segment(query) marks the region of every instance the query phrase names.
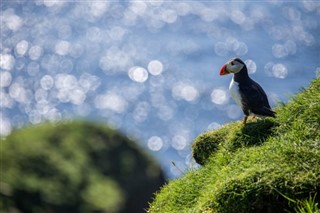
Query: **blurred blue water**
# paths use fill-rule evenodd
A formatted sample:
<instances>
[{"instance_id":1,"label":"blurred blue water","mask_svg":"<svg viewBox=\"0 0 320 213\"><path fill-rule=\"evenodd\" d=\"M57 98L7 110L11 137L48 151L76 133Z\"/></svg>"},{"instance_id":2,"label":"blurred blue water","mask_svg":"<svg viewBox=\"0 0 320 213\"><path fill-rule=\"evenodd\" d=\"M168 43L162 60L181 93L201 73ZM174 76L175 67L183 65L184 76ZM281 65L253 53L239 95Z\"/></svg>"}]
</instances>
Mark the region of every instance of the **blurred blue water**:
<instances>
[{"instance_id":1,"label":"blurred blue water","mask_svg":"<svg viewBox=\"0 0 320 213\"><path fill-rule=\"evenodd\" d=\"M3 0L1 4L1 52L0 71L1 135L6 136L14 128L46 121L58 121L62 119L85 118L96 120L109 124L139 141L141 145L159 160L170 179L179 176L182 172L196 166L191 157L191 143L198 134L230 121L241 119L243 115L228 94L228 86L232 75L219 77L219 68L232 57L239 57L246 61L252 77L262 85L267 93L272 106L276 106L278 101L285 101L300 88L309 84L310 80L320 75L320 1L233 1L229 2L213 1L81 1L43 0ZM177 167L172 165L170 161L174 161Z\"/></svg>"}]
</instances>

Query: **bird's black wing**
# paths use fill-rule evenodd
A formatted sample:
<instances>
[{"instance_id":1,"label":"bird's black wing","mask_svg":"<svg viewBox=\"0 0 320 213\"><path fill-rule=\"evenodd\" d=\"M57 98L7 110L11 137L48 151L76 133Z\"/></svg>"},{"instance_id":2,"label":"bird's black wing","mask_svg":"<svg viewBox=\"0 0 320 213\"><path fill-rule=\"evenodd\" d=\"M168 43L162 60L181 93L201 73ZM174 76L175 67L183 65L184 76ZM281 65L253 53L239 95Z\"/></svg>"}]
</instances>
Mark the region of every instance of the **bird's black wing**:
<instances>
[{"instance_id":1,"label":"bird's black wing","mask_svg":"<svg viewBox=\"0 0 320 213\"><path fill-rule=\"evenodd\" d=\"M243 110L245 111L249 110L253 113L259 115L266 116L270 116L274 117L275 113L272 111L268 101L268 99L266 94L260 85L254 81L250 79L250 81L244 83L239 85L240 94L242 99Z\"/></svg>"}]
</instances>

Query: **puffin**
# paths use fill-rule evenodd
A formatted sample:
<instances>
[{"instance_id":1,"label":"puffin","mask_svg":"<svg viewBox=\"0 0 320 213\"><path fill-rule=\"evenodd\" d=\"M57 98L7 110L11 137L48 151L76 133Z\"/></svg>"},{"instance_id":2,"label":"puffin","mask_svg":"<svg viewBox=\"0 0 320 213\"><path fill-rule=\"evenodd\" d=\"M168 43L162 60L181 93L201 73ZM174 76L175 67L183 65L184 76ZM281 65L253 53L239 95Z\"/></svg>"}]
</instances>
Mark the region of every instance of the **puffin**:
<instances>
[{"instance_id":1,"label":"puffin","mask_svg":"<svg viewBox=\"0 0 320 213\"><path fill-rule=\"evenodd\" d=\"M249 115L253 113L255 119L256 116L261 117L275 117L276 113L271 108L266 94L262 87L256 82L249 77L247 68L245 63L239 58L233 58L227 62L221 67L220 72L220 76L225 75L233 73L234 74L229 87L230 95L234 100L241 108L245 116L242 122L244 124L246 124Z\"/></svg>"}]
</instances>

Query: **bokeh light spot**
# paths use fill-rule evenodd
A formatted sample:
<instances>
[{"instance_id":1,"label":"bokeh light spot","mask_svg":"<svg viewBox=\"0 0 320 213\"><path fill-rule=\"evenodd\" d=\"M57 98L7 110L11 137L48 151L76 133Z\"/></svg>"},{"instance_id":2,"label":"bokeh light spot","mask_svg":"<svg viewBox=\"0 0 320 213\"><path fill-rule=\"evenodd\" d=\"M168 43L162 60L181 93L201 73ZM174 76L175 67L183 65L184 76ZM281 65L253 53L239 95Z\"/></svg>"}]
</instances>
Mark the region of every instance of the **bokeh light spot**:
<instances>
[{"instance_id":1,"label":"bokeh light spot","mask_svg":"<svg viewBox=\"0 0 320 213\"><path fill-rule=\"evenodd\" d=\"M71 44L69 51L70 55L74 58L79 58L84 52L84 46L83 48L82 44L76 43L75 44Z\"/></svg>"},{"instance_id":2,"label":"bokeh light spot","mask_svg":"<svg viewBox=\"0 0 320 213\"><path fill-rule=\"evenodd\" d=\"M243 42L239 42L239 44L238 48L234 51L238 56L242 56L246 54L248 52L248 48L247 44Z\"/></svg>"},{"instance_id":3,"label":"bokeh light spot","mask_svg":"<svg viewBox=\"0 0 320 213\"><path fill-rule=\"evenodd\" d=\"M181 82L177 82L172 89L172 95L175 99L180 100L182 100L181 99L189 102L194 101L198 98L199 94L198 90L192 85L187 83Z\"/></svg>"},{"instance_id":4,"label":"bokeh light spot","mask_svg":"<svg viewBox=\"0 0 320 213\"><path fill-rule=\"evenodd\" d=\"M202 10L201 11L200 15L202 20L206 22L211 22L218 18L218 15L214 9L210 8L205 8Z\"/></svg>"},{"instance_id":5,"label":"bokeh light spot","mask_svg":"<svg viewBox=\"0 0 320 213\"><path fill-rule=\"evenodd\" d=\"M274 76L273 75L272 71L274 64L273 62L267 62L269 63L265 64L264 69L265 73L270 77L270 76Z\"/></svg>"},{"instance_id":6,"label":"bokeh light spot","mask_svg":"<svg viewBox=\"0 0 320 213\"><path fill-rule=\"evenodd\" d=\"M4 72L0 72L0 86L1 88L6 87L10 85L12 81L12 77L11 73L7 71L2 71Z\"/></svg>"},{"instance_id":7,"label":"bokeh light spot","mask_svg":"<svg viewBox=\"0 0 320 213\"><path fill-rule=\"evenodd\" d=\"M82 89L78 88L73 90L70 92L70 99L71 103L75 104L76 105L80 105L84 103L82 102L84 102L86 98L86 94L85 93Z\"/></svg>"},{"instance_id":8,"label":"bokeh light spot","mask_svg":"<svg viewBox=\"0 0 320 213\"><path fill-rule=\"evenodd\" d=\"M6 70L12 70L15 64L15 58L10 54L0 54L0 68Z\"/></svg>"},{"instance_id":9,"label":"bokeh light spot","mask_svg":"<svg viewBox=\"0 0 320 213\"><path fill-rule=\"evenodd\" d=\"M175 8L176 10L178 15L181 16L185 16L189 14L192 10L191 6L189 6L191 5L185 2L177 2L179 3L175 4Z\"/></svg>"},{"instance_id":10,"label":"bokeh light spot","mask_svg":"<svg viewBox=\"0 0 320 213\"><path fill-rule=\"evenodd\" d=\"M57 43L55 46L55 51L58 55L62 55L63 56L68 54L69 53L70 43L67 41L62 40L58 42Z\"/></svg>"},{"instance_id":11,"label":"bokeh light spot","mask_svg":"<svg viewBox=\"0 0 320 213\"><path fill-rule=\"evenodd\" d=\"M209 124L207 130L209 131L217 129L222 125L216 122L213 122Z\"/></svg>"},{"instance_id":12,"label":"bokeh light spot","mask_svg":"<svg viewBox=\"0 0 320 213\"><path fill-rule=\"evenodd\" d=\"M160 75L162 73L163 69L163 64L158 60L154 60L150 61L148 65L148 69L149 73L156 76L156 75Z\"/></svg>"},{"instance_id":13,"label":"bokeh light spot","mask_svg":"<svg viewBox=\"0 0 320 213\"><path fill-rule=\"evenodd\" d=\"M29 46L29 43L25 40L20 40L22 41L18 42L15 48L15 50L17 54L17 55L22 56L24 56L28 50Z\"/></svg>"},{"instance_id":14,"label":"bokeh light spot","mask_svg":"<svg viewBox=\"0 0 320 213\"><path fill-rule=\"evenodd\" d=\"M175 135L172 139L172 144L171 144L174 149L178 150L182 150L186 147L187 143L187 141L185 137L181 135Z\"/></svg>"},{"instance_id":15,"label":"bokeh light spot","mask_svg":"<svg viewBox=\"0 0 320 213\"><path fill-rule=\"evenodd\" d=\"M10 134L12 130L12 126L10 120L6 118L1 114L0 115L0 136L6 136Z\"/></svg>"},{"instance_id":16,"label":"bokeh light spot","mask_svg":"<svg viewBox=\"0 0 320 213\"><path fill-rule=\"evenodd\" d=\"M287 50L290 55L291 53L291 55L296 53L296 51L297 47L295 42L291 40L287 40L284 45Z\"/></svg>"},{"instance_id":17,"label":"bokeh light spot","mask_svg":"<svg viewBox=\"0 0 320 213\"><path fill-rule=\"evenodd\" d=\"M282 79L286 78L288 74L288 71L285 65L281 64L275 64L272 69L272 73L274 77Z\"/></svg>"},{"instance_id":18,"label":"bokeh light spot","mask_svg":"<svg viewBox=\"0 0 320 213\"><path fill-rule=\"evenodd\" d=\"M106 1L94 1L89 4L90 13L95 17L101 17L107 10L109 8L110 2Z\"/></svg>"},{"instance_id":19,"label":"bokeh light spot","mask_svg":"<svg viewBox=\"0 0 320 213\"><path fill-rule=\"evenodd\" d=\"M37 60L42 56L43 52L43 51L42 47L41 47L37 45L33 46L30 48L28 53L31 60Z\"/></svg>"},{"instance_id":20,"label":"bokeh light spot","mask_svg":"<svg viewBox=\"0 0 320 213\"><path fill-rule=\"evenodd\" d=\"M133 117L135 121L140 123L145 121L148 117L150 109L150 105L146 102L142 101L144 102L139 102L135 108L133 112Z\"/></svg>"},{"instance_id":21,"label":"bokeh light spot","mask_svg":"<svg viewBox=\"0 0 320 213\"><path fill-rule=\"evenodd\" d=\"M47 90L51 89L53 86L54 82L53 78L49 75L46 75L42 77L40 81L40 86L41 84L42 89Z\"/></svg>"},{"instance_id":22,"label":"bokeh light spot","mask_svg":"<svg viewBox=\"0 0 320 213\"><path fill-rule=\"evenodd\" d=\"M176 22L178 16L177 15L176 11L171 9L167 9L169 10L164 10L161 17L164 22L168 23L172 23Z\"/></svg>"},{"instance_id":23,"label":"bokeh light spot","mask_svg":"<svg viewBox=\"0 0 320 213\"><path fill-rule=\"evenodd\" d=\"M128 74L131 80L141 83L145 82L148 78L148 73L146 69L142 67L136 66L131 68L130 68L128 72Z\"/></svg>"},{"instance_id":24,"label":"bokeh light spot","mask_svg":"<svg viewBox=\"0 0 320 213\"><path fill-rule=\"evenodd\" d=\"M155 151L160 151L162 149L163 145L163 139L162 141L161 137L157 136L153 136L149 138L148 141L147 145L150 150Z\"/></svg>"},{"instance_id":25,"label":"bokeh light spot","mask_svg":"<svg viewBox=\"0 0 320 213\"><path fill-rule=\"evenodd\" d=\"M109 34L112 39L117 41L122 40L126 33L126 30L121 27L117 26L115 27L113 27L109 32Z\"/></svg>"},{"instance_id":26,"label":"bokeh light spot","mask_svg":"<svg viewBox=\"0 0 320 213\"><path fill-rule=\"evenodd\" d=\"M96 90L101 84L101 79L94 75L87 73L83 73L80 77L79 81L79 85L82 87L84 91L89 92L89 91L92 92Z\"/></svg>"},{"instance_id":27,"label":"bokeh light spot","mask_svg":"<svg viewBox=\"0 0 320 213\"><path fill-rule=\"evenodd\" d=\"M25 104L30 103L32 100L32 95L31 91L23 87L20 83L16 82L15 82L11 84L9 88L9 93L11 97L12 98L16 101L20 103Z\"/></svg>"},{"instance_id":28,"label":"bokeh light spot","mask_svg":"<svg viewBox=\"0 0 320 213\"><path fill-rule=\"evenodd\" d=\"M147 7L148 7L146 3L142 1L132 1L130 5L129 9L137 15L141 15L140 16L144 14L147 9Z\"/></svg>"},{"instance_id":29,"label":"bokeh light spot","mask_svg":"<svg viewBox=\"0 0 320 213\"><path fill-rule=\"evenodd\" d=\"M253 60L249 59L248 59L244 61L246 62L245 63L247 67L249 75L250 74L251 74L255 73L257 69L257 65L256 64Z\"/></svg>"},{"instance_id":30,"label":"bokeh light spot","mask_svg":"<svg viewBox=\"0 0 320 213\"><path fill-rule=\"evenodd\" d=\"M172 119L175 113L174 109L171 107L167 105L162 105L158 107L158 113L157 113L159 118L164 121L168 121Z\"/></svg>"},{"instance_id":31,"label":"bokeh light spot","mask_svg":"<svg viewBox=\"0 0 320 213\"><path fill-rule=\"evenodd\" d=\"M47 7L60 6L65 3L63 1L55 0L43 0L43 4Z\"/></svg>"},{"instance_id":32,"label":"bokeh light spot","mask_svg":"<svg viewBox=\"0 0 320 213\"><path fill-rule=\"evenodd\" d=\"M226 104L229 98L227 94L226 90L222 89L214 89L211 93L211 101L214 103L219 105Z\"/></svg>"},{"instance_id":33,"label":"bokeh light spot","mask_svg":"<svg viewBox=\"0 0 320 213\"><path fill-rule=\"evenodd\" d=\"M57 89L65 90L69 90L74 88L76 87L78 83L76 77L74 75L66 74L57 74L55 77L55 85Z\"/></svg>"},{"instance_id":34,"label":"bokeh light spot","mask_svg":"<svg viewBox=\"0 0 320 213\"><path fill-rule=\"evenodd\" d=\"M6 12L5 10L1 16L1 27L3 22L8 28L9 29L13 31L17 31L21 28L23 24L23 20L18 16L15 14L13 9L7 9Z\"/></svg>"},{"instance_id":35,"label":"bokeh light spot","mask_svg":"<svg viewBox=\"0 0 320 213\"><path fill-rule=\"evenodd\" d=\"M273 55L277 58L281 58L284 57L288 55L288 52L284 45L278 44L276 44L272 46L272 51Z\"/></svg>"},{"instance_id":36,"label":"bokeh light spot","mask_svg":"<svg viewBox=\"0 0 320 213\"><path fill-rule=\"evenodd\" d=\"M4 108L8 108L8 109L12 108L15 102L7 92L5 92L2 88L0 91L0 107Z\"/></svg>"},{"instance_id":37,"label":"bokeh light spot","mask_svg":"<svg viewBox=\"0 0 320 213\"><path fill-rule=\"evenodd\" d=\"M240 25L246 20L246 16L245 15L242 11L238 10L234 10L231 12L231 16L230 17L233 22Z\"/></svg>"},{"instance_id":38,"label":"bokeh light spot","mask_svg":"<svg viewBox=\"0 0 320 213\"><path fill-rule=\"evenodd\" d=\"M103 95L97 95L94 101L96 108L101 109L105 109L113 111L117 113L124 113L127 108L128 103L127 102L124 98L117 94L113 92L108 92L107 94Z\"/></svg>"}]
</instances>

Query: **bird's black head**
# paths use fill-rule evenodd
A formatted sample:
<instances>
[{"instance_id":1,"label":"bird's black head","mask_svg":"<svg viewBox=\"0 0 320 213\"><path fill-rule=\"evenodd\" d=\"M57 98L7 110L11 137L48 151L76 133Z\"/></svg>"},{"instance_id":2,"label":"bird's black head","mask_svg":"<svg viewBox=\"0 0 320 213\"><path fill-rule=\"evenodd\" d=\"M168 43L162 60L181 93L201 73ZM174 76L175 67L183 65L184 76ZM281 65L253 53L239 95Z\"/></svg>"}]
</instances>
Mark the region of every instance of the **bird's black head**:
<instances>
[{"instance_id":1,"label":"bird's black head","mask_svg":"<svg viewBox=\"0 0 320 213\"><path fill-rule=\"evenodd\" d=\"M245 68L246 70L246 66L244 62L239 58L234 58L228 61L228 62L224 64L220 70L220 75L224 75L232 73L236 74L237 73L238 73Z\"/></svg>"}]
</instances>

